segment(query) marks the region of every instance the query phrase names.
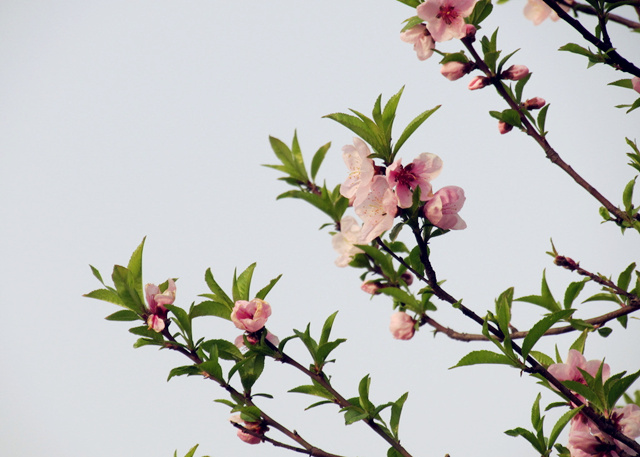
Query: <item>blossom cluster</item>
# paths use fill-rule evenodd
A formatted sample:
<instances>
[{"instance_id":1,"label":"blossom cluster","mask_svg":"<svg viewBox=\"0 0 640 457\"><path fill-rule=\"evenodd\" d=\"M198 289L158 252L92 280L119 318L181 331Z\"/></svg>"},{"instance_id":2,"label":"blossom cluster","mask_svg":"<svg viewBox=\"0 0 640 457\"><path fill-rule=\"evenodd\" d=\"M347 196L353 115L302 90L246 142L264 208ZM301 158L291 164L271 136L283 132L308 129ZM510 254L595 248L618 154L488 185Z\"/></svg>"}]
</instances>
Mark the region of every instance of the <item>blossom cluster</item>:
<instances>
[{"instance_id":1,"label":"blossom cluster","mask_svg":"<svg viewBox=\"0 0 640 457\"><path fill-rule=\"evenodd\" d=\"M148 305L146 312L146 319L148 328L159 333L165 329L168 311L164 305L170 305L174 303L176 296L176 285L173 279L169 279L167 283L167 287L165 291L161 292L159 287L154 284L146 284L145 289L146 300Z\"/></svg>"},{"instance_id":2,"label":"blossom cluster","mask_svg":"<svg viewBox=\"0 0 640 457\"><path fill-rule=\"evenodd\" d=\"M568 442L568 447L572 457L618 457L620 449L631 455L636 455L630 448L604 433L591 421L582 414L578 414L571 421ZM566 362L550 365L548 371L560 381L574 381L586 385L583 371L595 378L600 370L603 382L610 378L610 366L598 360L586 361L585 357L577 350L571 349ZM630 404L620 408L616 408L608 414L610 421L624 434L630 438L634 439L640 436L640 407L634 404ZM584 401L581 395L576 396Z\"/></svg>"},{"instance_id":3,"label":"blossom cluster","mask_svg":"<svg viewBox=\"0 0 640 457\"><path fill-rule=\"evenodd\" d=\"M398 159L387 167L377 166L371 158L368 146L361 139L356 137L351 145L343 146L343 159L349 170L349 175L340 188L340 194L349 199L357 215L363 222L362 226L351 216L343 217L340 224L340 231L332 239L333 248L340 254L335 264L343 268L350 263L354 255L362 251L354 245L368 244L392 227L399 208L404 209L412 207L415 192L419 188L419 200L424 203L421 214L433 225L446 230L457 230L466 228L466 224L458 214L464 203L465 197L463 189L456 186L444 187L434 193L430 182L440 174L443 164L442 160L435 154L423 153L407 165L402 165L402 160Z\"/></svg>"}]
</instances>

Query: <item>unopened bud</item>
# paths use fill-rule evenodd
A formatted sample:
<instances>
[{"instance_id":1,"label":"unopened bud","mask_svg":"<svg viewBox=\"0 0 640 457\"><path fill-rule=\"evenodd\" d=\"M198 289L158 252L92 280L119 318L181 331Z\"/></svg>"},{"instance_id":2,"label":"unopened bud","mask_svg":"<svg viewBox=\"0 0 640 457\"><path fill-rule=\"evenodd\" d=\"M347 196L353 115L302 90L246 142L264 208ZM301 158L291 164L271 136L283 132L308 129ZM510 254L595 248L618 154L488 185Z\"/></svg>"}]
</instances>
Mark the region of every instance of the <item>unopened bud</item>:
<instances>
[{"instance_id":1,"label":"unopened bud","mask_svg":"<svg viewBox=\"0 0 640 457\"><path fill-rule=\"evenodd\" d=\"M413 276L412 274L408 272L404 272L403 274L402 272L401 279L407 284L405 285L410 286L413 282Z\"/></svg>"},{"instance_id":2,"label":"unopened bud","mask_svg":"<svg viewBox=\"0 0 640 457\"><path fill-rule=\"evenodd\" d=\"M505 134L509 132L513 129L513 126L503 121L499 121L498 123L498 127L500 134Z\"/></svg>"},{"instance_id":3,"label":"unopened bud","mask_svg":"<svg viewBox=\"0 0 640 457\"><path fill-rule=\"evenodd\" d=\"M483 88L487 85L489 84L489 78L482 76L475 76L470 82L468 86L469 90L475 90Z\"/></svg>"},{"instance_id":4,"label":"unopened bud","mask_svg":"<svg viewBox=\"0 0 640 457\"><path fill-rule=\"evenodd\" d=\"M556 256L553 262L557 265L570 270L572 271L578 268L579 268L579 264L571 258L563 256Z\"/></svg>"},{"instance_id":5,"label":"unopened bud","mask_svg":"<svg viewBox=\"0 0 640 457\"><path fill-rule=\"evenodd\" d=\"M379 289L381 288L380 284L372 281L364 281L361 286L361 290L371 295L375 295L379 294Z\"/></svg>"},{"instance_id":6,"label":"unopened bud","mask_svg":"<svg viewBox=\"0 0 640 457\"><path fill-rule=\"evenodd\" d=\"M545 106L546 102L543 98L539 97L535 97L525 101L523 105L525 109L530 110L540 109L541 108Z\"/></svg>"},{"instance_id":7,"label":"unopened bud","mask_svg":"<svg viewBox=\"0 0 640 457\"><path fill-rule=\"evenodd\" d=\"M477 29L476 28L473 24L465 24L465 38L470 39L468 40L472 42L475 41L475 37Z\"/></svg>"},{"instance_id":8,"label":"unopened bud","mask_svg":"<svg viewBox=\"0 0 640 457\"><path fill-rule=\"evenodd\" d=\"M470 72L473 66L470 62L466 62L466 63L454 61L450 61L442 65L440 70L441 74L451 81L459 79Z\"/></svg>"},{"instance_id":9,"label":"unopened bud","mask_svg":"<svg viewBox=\"0 0 640 457\"><path fill-rule=\"evenodd\" d=\"M513 65L503 72L502 71L501 78L505 79L517 81L523 78L529 74L529 70L526 66L522 65Z\"/></svg>"}]
</instances>

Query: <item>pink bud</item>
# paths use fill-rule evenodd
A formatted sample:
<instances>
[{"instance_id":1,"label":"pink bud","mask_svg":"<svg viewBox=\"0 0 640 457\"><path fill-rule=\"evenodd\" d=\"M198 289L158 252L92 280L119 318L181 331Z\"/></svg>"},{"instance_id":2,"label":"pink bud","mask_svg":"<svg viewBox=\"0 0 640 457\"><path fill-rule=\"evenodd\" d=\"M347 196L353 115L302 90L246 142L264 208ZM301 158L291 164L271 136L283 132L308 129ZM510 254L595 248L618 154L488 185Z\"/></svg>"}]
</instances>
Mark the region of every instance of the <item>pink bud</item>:
<instances>
[{"instance_id":1,"label":"pink bud","mask_svg":"<svg viewBox=\"0 0 640 457\"><path fill-rule=\"evenodd\" d=\"M403 280L404 280L408 287L409 286L413 283L413 276L411 273L407 272L403 273L402 272L401 278Z\"/></svg>"},{"instance_id":2,"label":"pink bud","mask_svg":"<svg viewBox=\"0 0 640 457\"><path fill-rule=\"evenodd\" d=\"M470 65L468 63L464 63L455 61L451 61L442 65L440 70L441 74L451 81L459 79L468 73L470 69Z\"/></svg>"},{"instance_id":3,"label":"pink bud","mask_svg":"<svg viewBox=\"0 0 640 457\"><path fill-rule=\"evenodd\" d=\"M466 24L465 27L465 38L469 39L472 43L475 39L476 31L477 31L476 27L472 24Z\"/></svg>"},{"instance_id":4,"label":"pink bud","mask_svg":"<svg viewBox=\"0 0 640 457\"><path fill-rule=\"evenodd\" d=\"M503 79L513 80L515 81L519 80L523 78L529 74L529 70L526 66L522 65L512 65L506 70L501 75Z\"/></svg>"},{"instance_id":5,"label":"pink bud","mask_svg":"<svg viewBox=\"0 0 640 457\"><path fill-rule=\"evenodd\" d=\"M368 294L375 295L379 294L380 285L378 283L371 281L364 281L361 286L361 290Z\"/></svg>"},{"instance_id":6,"label":"pink bud","mask_svg":"<svg viewBox=\"0 0 640 457\"><path fill-rule=\"evenodd\" d=\"M543 98L539 97L535 97L530 99L529 99L524 102L524 108L528 110L532 110L539 109L545 106L546 102Z\"/></svg>"},{"instance_id":7,"label":"pink bud","mask_svg":"<svg viewBox=\"0 0 640 457\"><path fill-rule=\"evenodd\" d=\"M262 434L268 429L262 426L261 422L247 422L242 420L240 414L236 414L231 416L229 420L242 426L246 429L257 434ZM260 438L250 434L238 428L237 436L243 441L249 444L258 444L263 440Z\"/></svg>"},{"instance_id":8,"label":"pink bud","mask_svg":"<svg viewBox=\"0 0 640 457\"><path fill-rule=\"evenodd\" d=\"M503 121L499 121L498 123L498 127L500 134L505 134L511 131L513 127L513 126Z\"/></svg>"},{"instance_id":9,"label":"pink bud","mask_svg":"<svg viewBox=\"0 0 640 457\"><path fill-rule=\"evenodd\" d=\"M468 86L469 90L475 90L483 88L487 85L489 84L489 78L482 76L475 76L470 82Z\"/></svg>"},{"instance_id":10,"label":"pink bud","mask_svg":"<svg viewBox=\"0 0 640 457\"><path fill-rule=\"evenodd\" d=\"M397 312L392 315L389 328L392 334L395 339L408 340L412 338L414 334L415 330L415 321L407 313L403 312Z\"/></svg>"},{"instance_id":11,"label":"pink bud","mask_svg":"<svg viewBox=\"0 0 640 457\"><path fill-rule=\"evenodd\" d=\"M632 86L635 91L640 93L640 77L633 77L631 81L632 81Z\"/></svg>"}]
</instances>

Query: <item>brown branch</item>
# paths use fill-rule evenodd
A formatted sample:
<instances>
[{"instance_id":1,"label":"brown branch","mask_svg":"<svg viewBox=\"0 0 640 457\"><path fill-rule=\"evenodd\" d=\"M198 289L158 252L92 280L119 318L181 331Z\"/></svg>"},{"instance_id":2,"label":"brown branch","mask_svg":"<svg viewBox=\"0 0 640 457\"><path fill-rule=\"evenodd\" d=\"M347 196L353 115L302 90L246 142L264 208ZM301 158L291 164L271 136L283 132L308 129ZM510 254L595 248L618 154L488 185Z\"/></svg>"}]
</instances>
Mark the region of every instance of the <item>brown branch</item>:
<instances>
[{"instance_id":1,"label":"brown branch","mask_svg":"<svg viewBox=\"0 0 640 457\"><path fill-rule=\"evenodd\" d=\"M555 0L542 0L561 18L582 35L584 39L598 48L604 55L605 63L625 72L640 77L640 69L623 57L614 49L608 46L585 28L578 20L572 17L566 12L562 8Z\"/></svg>"},{"instance_id":2,"label":"brown branch","mask_svg":"<svg viewBox=\"0 0 640 457\"><path fill-rule=\"evenodd\" d=\"M583 188L601 204L606 208L609 213L615 216L615 221L618 225L624 221L633 223L627 214L614 205L575 171L570 165L565 162L560 156L551 146L543 135L539 133L526 116L523 114L522 109L516 101L509 95L500 79L496 77L488 67L484 61L478 54L469 38L464 38L462 41L473 57L478 68L485 73L495 87L497 91L512 109L519 113L521 123L526 134L532 137L542 148L547 158L554 164L564 171L579 185ZM640 214L635 217L640 221Z\"/></svg>"},{"instance_id":3,"label":"brown branch","mask_svg":"<svg viewBox=\"0 0 640 457\"><path fill-rule=\"evenodd\" d=\"M609 13L607 16L608 20L625 26L633 30L637 30L640 29L640 23L624 17L614 14ZM559 3L569 7L575 12L579 12L584 13L589 15L598 16L598 14L592 6L580 3L575 2L570 4L565 2L560 1Z\"/></svg>"}]
</instances>

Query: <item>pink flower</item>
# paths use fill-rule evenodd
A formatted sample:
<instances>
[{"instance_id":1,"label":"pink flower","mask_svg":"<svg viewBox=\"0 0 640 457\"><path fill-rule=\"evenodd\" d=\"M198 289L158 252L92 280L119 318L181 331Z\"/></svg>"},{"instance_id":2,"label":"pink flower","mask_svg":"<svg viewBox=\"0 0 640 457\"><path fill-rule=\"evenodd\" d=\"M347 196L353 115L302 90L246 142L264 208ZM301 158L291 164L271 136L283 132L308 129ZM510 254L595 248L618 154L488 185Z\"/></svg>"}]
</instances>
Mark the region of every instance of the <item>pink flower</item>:
<instances>
[{"instance_id":1,"label":"pink flower","mask_svg":"<svg viewBox=\"0 0 640 457\"><path fill-rule=\"evenodd\" d=\"M535 97L530 99L529 99L524 102L523 107L528 110L533 110L542 108L546 103L546 102L543 98L539 97Z\"/></svg>"},{"instance_id":2,"label":"pink flower","mask_svg":"<svg viewBox=\"0 0 640 457\"><path fill-rule=\"evenodd\" d=\"M398 205L402 208L409 208L412 204L412 198L413 189L420 187L420 199L425 202L431 195L432 186L429 182L440 174L443 164L441 159L437 155L429 153L422 153L411 163L404 167L401 164L401 159L399 159L389 166L386 171L388 183L391 188L395 187L398 200Z\"/></svg>"},{"instance_id":3,"label":"pink flower","mask_svg":"<svg viewBox=\"0 0 640 457\"><path fill-rule=\"evenodd\" d=\"M376 295L379 294L380 284L377 283L372 281L366 281L361 284L361 290L368 294L372 295Z\"/></svg>"},{"instance_id":4,"label":"pink flower","mask_svg":"<svg viewBox=\"0 0 640 457\"><path fill-rule=\"evenodd\" d=\"M568 447L571 457L587 457L598 454L598 450L602 444L601 440L595 436L591 434L591 430L586 419L580 414L571 421L568 439Z\"/></svg>"},{"instance_id":5,"label":"pink flower","mask_svg":"<svg viewBox=\"0 0 640 457\"><path fill-rule=\"evenodd\" d=\"M489 83L489 78L482 76L476 76L469 82L468 86L468 90L475 90L480 89L486 87Z\"/></svg>"},{"instance_id":6,"label":"pink flower","mask_svg":"<svg viewBox=\"0 0 640 457\"><path fill-rule=\"evenodd\" d=\"M640 77L634 77L630 80L632 81L632 86L635 91L640 93Z\"/></svg>"},{"instance_id":7,"label":"pink flower","mask_svg":"<svg viewBox=\"0 0 640 457\"><path fill-rule=\"evenodd\" d=\"M401 32L400 37L402 41L413 44L419 60L423 61L427 59L432 55L435 44L433 39L428 30L425 24L419 24L403 32Z\"/></svg>"},{"instance_id":8,"label":"pink flower","mask_svg":"<svg viewBox=\"0 0 640 457\"><path fill-rule=\"evenodd\" d=\"M256 344L260 341L255 335L250 334L242 334L236 337L234 341L234 345L240 349L246 348L244 341L244 337L246 336L248 342L252 344ZM266 334L265 339L275 346L277 347L280 342L279 338L267 330L267 336Z\"/></svg>"},{"instance_id":9,"label":"pink flower","mask_svg":"<svg viewBox=\"0 0 640 457\"><path fill-rule=\"evenodd\" d=\"M242 420L240 414L233 414L229 419L230 421L241 425L248 430L261 435L266 431L260 422L247 422ZM243 441L249 444L258 444L263 440L260 438L250 434L238 428L237 436Z\"/></svg>"},{"instance_id":10,"label":"pink flower","mask_svg":"<svg viewBox=\"0 0 640 457\"><path fill-rule=\"evenodd\" d=\"M501 74L502 78L515 81L519 80L523 78L529 74L529 70L526 66L522 65L512 65L506 70Z\"/></svg>"},{"instance_id":11,"label":"pink flower","mask_svg":"<svg viewBox=\"0 0 640 457\"><path fill-rule=\"evenodd\" d=\"M414 336L415 330L415 323L414 319L410 317L407 313L403 312L395 312L391 317L390 324L389 328L392 334L395 339L405 340L409 340Z\"/></svg>"},{"instance_id":12,"label":"pink flower","mask_svg":"<svg viewBox=\"0 0 640 457\"><path fill-rule=\"evenodd\" d=\"M335 264L339 267L346 267L353 259L356 254L364 252L360 249L353 245L356 244L360 244L361 227L353 217L349 216L344 216L340 223L340 232L336 233L332 238L332 247L341 255L335 260Z\"/></svg>"},{"instance_id":13,"label":"pink flower","mask_svg":"<svg viewBox=\"0 0 640 457\"><path fill-rule=\"evenodd\" d=\"M472 66L468 63L466 63L451 61L442 65L440 70L441 74L451 81L454 81L461 78L469 72Z\"/></svg>"},{"instance_id":14,"label":"pink flower","mask_svg":"<svg viewBox=\"0 0 640 457\"><path fill-rule=\"evenodd\" d=\"M505 134L511 131L513 127L513 126L503 121L499 121L498 123L498 127L500 134Z\"/></svg>"},{"instance_id":15,"label":"pink flower","mask_svg":"<svg viewBox=\"0 0 640 457\"><path fill-rule=\"evenodd\" d=\"M424 207L424 215L432 224L442 229L449 230L458 230L466 228L466 224L458 214L466 199L462 188L455 186L446 186L437 191Z\"/></svg>"},{"instance_id":16,"label":"pink flower","mask_svg":"<svg viewBox=\"0 0 640 457\"><path fill-rule=\"evenodd\" d=\"M345 182L341 185L340 192L344 197L351 199L355 196L358 190L362 186L367 186L372 180L374 173L374 164L372 160L368 158L370 151L366 144L360 138L353 138L354 146L347 145L342 148L343 154L343 159L349 170L349 174Z\"/></svg>"},{"instance_id":17,"label":"pink flower","mask_svg":"<svg viewBox=\"0 0 640 457\"><path fill-rule=\"evenodd\" d=\"M159 287L153 284L146 284L145 289L146 300L148 305L148 313L147 322L148 328L153 330L159 333L163 331L165 327L165 322L167 318L167 310L164 305L173 304L176 296L176 286L173 279L169 279L167 289L161 293Z\"/></svg>"},{"instance_id":18,"label":"pink flower","mask_svg":"<svg viewBox=\"0 0 640 457\"><path fill-rule=\"evenodd\" d=\"M256 298L250 301L241 300L237 300L231 314L231 319L237 328L252 333L256 332L262 329L271 313L271 308L269 304L261 299Z\"/></svg>"},{"instance_id":19,"label":"pink flower","mask_svg":"<svg viewBox=\"0 0 640 457\"><path fill-rule=\"evenodd\" d=\"M422 19L427 22L427 27L433 38L437 42L447 41L453 38L461 39L465 37L467 33L467 29L465 23L464 18L470 15L475 5L476 0L428 0L417 7L417 15Z\"/></svg>"},{"instance_id":20,"label":"pink flower","mask_svg":"<svg viewBox=\"0 0 640 457\"><path fill-rule=\"evenodd\" d=\"M586 384L583 376L579 369L585 371L595 377L599 369L602 362L598 360L592 360L587 362L584 356L578 350L572 349L569 352L566 363L551 364L547 370L556 378L561 381L571 380ZM608 364L604 364L602 372L603 381L606 381L610 375L610 368Z\"/></svg>"},{"instance_id":21,"label":"pink flower","mask_svg":"<svg viewBox=\"0 0 640 457\"><path fill-rule=\"evenodd\" d=\"M556 12L551 9L548 5L541 0L528 0L527 4L524 9L524 14L526 18L532 21L534 25L538 25L548 18L549 18L553 21L557 21L559 17ZM559 4L564 11L569 11L569 6ZM573 0L570 0L566 3L573 3Z\"/></svg>"},{"instance_id":22,"label":"pink flower","mask_svg":"<svg viewBox=\"0 0 640 457\"><path fill-rule=\"evenodd\" d=\"M356 199L355 213L364 221L361 234L360 233L361 244L367 244L393 226L393 221L397 212L397 198L393 191L389 186L387 179L384 176L376 175L370 185L370 192L360 202Z\"/></svg>"}]
</instances>

